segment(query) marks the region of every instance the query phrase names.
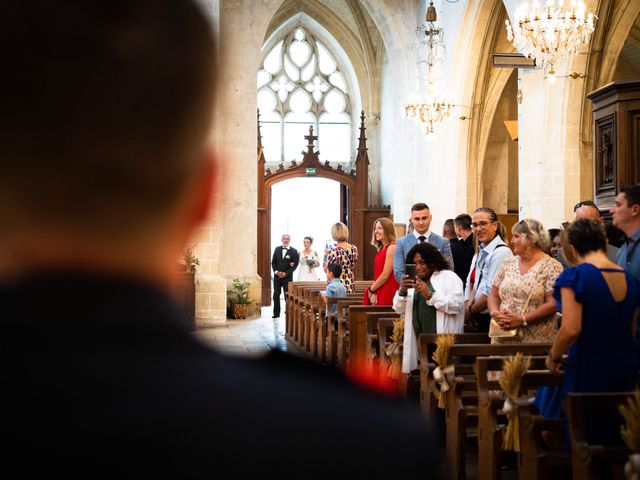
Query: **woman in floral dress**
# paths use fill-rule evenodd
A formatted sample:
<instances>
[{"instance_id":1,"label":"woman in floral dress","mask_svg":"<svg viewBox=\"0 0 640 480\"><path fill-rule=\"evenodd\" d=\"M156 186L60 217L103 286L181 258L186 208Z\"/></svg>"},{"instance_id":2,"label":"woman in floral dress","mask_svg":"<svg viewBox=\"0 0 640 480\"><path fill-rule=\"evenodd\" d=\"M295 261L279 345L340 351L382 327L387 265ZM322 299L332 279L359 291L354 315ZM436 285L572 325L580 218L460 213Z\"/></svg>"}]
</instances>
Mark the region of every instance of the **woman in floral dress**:
<instances>
[{"instance_id":1,"label":"woman in floral dress","mask_svg":"<svg viewBox=\"0 0 640 480\"><path fill-rule=\"evenodd\" d=\"M560 263L545 253L550 243L549 235L540 222L530 219L523 219L512 227L511 245L515 256L505 260L493 281L491 293L488 298L488 305L491 316L502 330L520 329L519 334L511 337L492 337L492 343L553 343L557 332L556 312L557 308L552 295L554 283L564 268Z\"/></svg>"},{"instance_id":2,"label":"woman in floral dress","mask_svg":"<svg viewBox=\"0 0 640 480\"><path fill-rule=\"evenodd\" d=\"M299 269L296 281L315 281L319 280L316 268L320 266L319 256L315 250L311 250L311 246L313 242L313 238L309 236L304 238L304 248L300 254Z\"/></svg>"},{"instance_id":3,"label":"woman in floral dress","mask_svg":"<svg viewBox=\"0 0 640 480\"><path fill-rule=\"evenodd\" d=\"M354 269L357 263L358 257L357 247L347 242L349 232L347 227L343 222L338 222L331 227L332 238L337 242L329 251L326 258L326 264L331 263L336 263L342 265L342 272L340 279L349 294L355 292L354 279Z\"/></svg>"}]
</instances>

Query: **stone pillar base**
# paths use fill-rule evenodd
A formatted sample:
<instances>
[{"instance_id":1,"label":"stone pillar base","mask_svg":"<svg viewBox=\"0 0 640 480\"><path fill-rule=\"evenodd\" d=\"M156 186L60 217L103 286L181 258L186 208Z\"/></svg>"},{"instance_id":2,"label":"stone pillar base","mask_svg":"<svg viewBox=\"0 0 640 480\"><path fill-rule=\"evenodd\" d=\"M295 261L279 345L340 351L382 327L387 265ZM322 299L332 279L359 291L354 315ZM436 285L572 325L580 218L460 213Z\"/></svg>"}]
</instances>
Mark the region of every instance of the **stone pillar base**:
<instances>
[{"instance_id":1,"label":"stone pillar base","mask_svg":"<svg viewBox=\"0 0 640 480\"><path fill-rule=\"evenodd\" d=\"M196 273L196 318L195 320L196 328L224 325L227 321L226 316L226 291L227 281L221 275L202 274Z\"/></svg>"}]
</instances>

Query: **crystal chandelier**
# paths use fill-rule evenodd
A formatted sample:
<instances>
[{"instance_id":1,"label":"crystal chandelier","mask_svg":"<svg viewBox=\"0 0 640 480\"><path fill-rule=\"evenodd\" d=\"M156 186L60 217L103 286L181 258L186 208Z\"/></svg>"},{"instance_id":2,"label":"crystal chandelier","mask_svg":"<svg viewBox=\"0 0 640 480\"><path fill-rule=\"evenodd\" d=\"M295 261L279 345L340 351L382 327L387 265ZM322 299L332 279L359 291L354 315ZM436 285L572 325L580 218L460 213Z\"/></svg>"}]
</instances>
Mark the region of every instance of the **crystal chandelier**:
<instances>
[{"instance_id":1,"label":"crystal chandelier","mask_svg":"<svg viewBox=\"0 0 640 480\"><path fill-rule=\"evenodd\" d=\"M416 34L419 40L418 65L426 66L426 71L421 72L424 76L426 94L421 95L421 101L404 104L404 114L419 121L424 127L428 140L435 139L435 126L451 115L454 110L454 104L437 91L441 78L444 73L444 67L446 60L446 51L444 41L444 29L436 26L437 12L431 0L426 12L426 21L416 29Z\"/></svg>"},{"instance_id":2,"label":"crystal chandelier","mask_svg":"<svg viewBox=\"0 0 640 480\"><path fill-rule=\"evenodd\" d=\"M421 122L425 129L425 133L429 136L433 136L434 132L434 125L442 121L451 115L454 111L454 106L452 102L441 95L429 94L423 103L411 103L404 106L406 116L416 119Z\"/></svg>"},{"instance_id":3,"label":"crystal chandelier","mask_svg":"<svg viewBox=\"0 0 640 480\"><path fill-rule=\"evenodd\" d=\"M516 13L516 18L513 25L506 19L507 39L512 41L519 52L531 58L535 58L539 65L548 65L551 78L555 74L554 65L567 58L569 54L578 53L581 45L588 43L590 35L594 31L596 18L592 13L586 14L586 9L583 1L571 0L569 9L564 11L564 0L558 0L557 5L555 0L547 0L546 8L541 8L539 1L534 0L530 10L525 2Z\"/></svg>"}]
</instances>

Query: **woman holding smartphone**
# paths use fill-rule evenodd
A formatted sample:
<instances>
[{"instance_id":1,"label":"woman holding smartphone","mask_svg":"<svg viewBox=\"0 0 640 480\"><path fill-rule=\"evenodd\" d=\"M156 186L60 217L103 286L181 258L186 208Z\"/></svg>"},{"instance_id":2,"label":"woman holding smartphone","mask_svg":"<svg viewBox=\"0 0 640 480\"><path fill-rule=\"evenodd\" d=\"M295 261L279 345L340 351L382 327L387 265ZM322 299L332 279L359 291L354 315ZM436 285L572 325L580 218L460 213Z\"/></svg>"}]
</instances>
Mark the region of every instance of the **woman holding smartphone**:
<instances>
[{"instance_id":1,"label":"woman holding smartphone","mask_svg":"<svg viewBox=\"0 0 640 480\"><path fill-rule=\"evenodd\" d=\"M423 333L441 334L446 333L462 333L464 326L464 293L462 280L450 268L449 263L437 248L426 242L414 246L407 254L405 274L394 299L393 307L396 312L404 314L404 332L402 373L408 373L418 367L417 336Z\"/></svg>"}]
</instances>

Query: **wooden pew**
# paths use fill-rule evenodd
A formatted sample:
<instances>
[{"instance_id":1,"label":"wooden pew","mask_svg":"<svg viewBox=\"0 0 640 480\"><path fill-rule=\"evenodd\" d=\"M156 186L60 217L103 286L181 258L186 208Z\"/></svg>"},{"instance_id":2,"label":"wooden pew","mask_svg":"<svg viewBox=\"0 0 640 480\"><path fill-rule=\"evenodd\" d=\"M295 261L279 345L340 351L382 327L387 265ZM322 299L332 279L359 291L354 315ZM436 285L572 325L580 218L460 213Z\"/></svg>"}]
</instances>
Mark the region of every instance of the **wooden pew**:
<instances>
[{"instance_id":1,"label":"wooden pew","mask_svg":"<svg viewBox=\"0 0 640 480\"><path fill-rule=\"evenodd\" d=\"M338 351L338 331L340 323L345 321L348 316L348 308L352 305L361 305L362 299L352 293L345 297L336 297L327 299L327 315L326 336L327 340L326 345L326 364L333 365L337 363ZM333 315L332 308L333 303L337 306L337 314Z\"/></svg>"},{"instance_id":2,"label":"wooden pew","mask_svg":"<svg viewBox=\"0 0 640 480\"><path fill-rule=\"evenodd\" d=\"M401 317L401 315L395 311L391 312L386 311L384 312L369 312L365 313L366 319L365 358L365 372L370 376L379 377L381 369L380 365L383 360L382 352L380 349L380 341L384 342L385 337L379 337L379 331L378 326L380 320L392 321Z\"/></svg>"},{"instance_id":3,"label":"wooden pew","mask_svg":"<svg viewBox=\"0 0 640 480\"><path fill-rule=\"evenodd\" d=\"M470 371L474 373L476 357L489 356L502 356L513 355L519 352L528 355L543 355L550 349L550 344L455 344L451 347L448 365L452 364L456 358L456 373L453 387L446 392L446 451L445 460L449 478L465 479L466 432L467 428L478 428L478 410L477 381L475 373L466 374ZM465 373L458 374L458 370Z\"/></svg>"},{"instance_id":4,"label":"wooden pew","mask_svg":"<svg viewBox=\"0 0 640 480\"><path fill-rule=\"evenodd\" d=\"M320 302L322 302L321 292L325 290L315 289L310 291L308 302L305 307L306 313L306 317L305 321L307 333L307 349L315 359L318 357L318 343L317 339L318 331L318 326L323 324L320 321Z\"/></svg>"},{"instance_id":5,"label":"wooden pew","mask_svg":"<svg viewBox=\"0 0 640 480\"><path fill-rule=\"evenodd\" d=\"M377 324L378 348L378 356L380 360L379 367L380 367L379 374L381 378L384 378L387 374L390 363L387 363L385 353L387 346L391 344L395 321L403 317L390 318L388 317L378 319Z\"/></svg>"},{"instance_id":6,"label":"wooden pew","mask_svg":"<svg viewBox=\"0 0 640 480\"><path fill-rule=\"evenodd\" d=\"M519 421L521 451L518 456L518 476L520 480L565 480L572 477L571 458L569 452L550 450L542 436L542 431L550 431L562 436L565 424L564 419L547 419L537 413L537 409L534 405L517 406L517 413Z\"/></svg>"},{"instance_id":7,"label":"wooden pew","mask_svg":"<svg viewBox=\"0 0 640 480\"><path fill-rule=\"evenodd\" d=\"M624 479L624 466L631 452L619 438L619 444L600 444L588 443L592 439L587 438L587 425L594 417L604 418L618 429L624 420L618 411L618 406L626 401L629 397L633 396L633 392L608 392L606 393L568 393L564 401L564 410L568 419L571 444L571 451L573 475L573 480L594 480L603 478Z\"/></svg>"},{"instance_id":8,"label":"wooden pew","mask_svg":"<svg viewBox=\"0 0 640 480\"><path fill-rule=\"evenodd\" d=\"M327 283L318 281L311 282L289 282L288 291L285 302L286 334L289 339L297 338L295 320L297 317L297 310L300 300L301 293L304 286L313 285L311 286L323 287Z\"/></svg>"},{"instance_id":9,"label":"wooden pew","mask_svg":"<svg viewBox=\"0 0 640 480\"><path fill-rule=\"evenodd\" d=\"M436 348L436 344L437 334L420 334L417 340L419 355L420 379L420 404L421 410L430 420L434 424L436 416L438 400L437 395L438 394L437 385L433 379L433 372L437 366L432 359L432 355ZM489 344L490 339L486 333L464 333L460 334L456 334L456 344ZM467 371L459 370L459 374L473 374L473 369L468 367Z\"/></svg>"},{"instance_id":10,"label":"wooden pew","mask_svg":"<svg viewBox=\"0 0 640 480\"><path fill-rule=\"evenodd\" d=\"M347 356L356 363L365 358L367 346L367 336L368 332L367 323L367 313L382 312L386 314L395 313L391 306L351 305L348 310L348 324L346 317L339 317L338 330L338 337L337 360L339 368L346 372L347 366ZM351 366L356 367L355 363Z\"/></svg>"},{"instance_id":11,"label":"wooden pew","mask_svg":"<svg viewBox=\"0 0 640 480\"><path fill-rule=\"evenodd\" d=\"M306 309L307 307L306 302L310 291L324 289L326 285L324 282L317 282L299 286L297 290L297 294L292 301L292 307L294 310L294 315L293 319L294 323L294 332L293 339L301 349L306 350L306 338L305 325Z\"/></svg>"},{"instance_id":12,"label":"wooden pew","mask_svg":"<svg viewBox=\"0 0 640 480\"><path fill-rule=\"evenodd\" d=\"M502 370L504 360L508 357L477 357L475 367L477 382L478 404L478 456L479 476L480 480L501 478L500 460L504 433L508 419L501 410L506 396L498 397L490 392L502 390L498 381L490 373ZM545 363L546 355L532 357L530 368L523 378L521 385L521 395L532 398L539 387L545 385L557 386L562 384L563 377L553 374L546 369ZM530 457L523 463L519 458L519 464L530 466ZM523 472L519 479L525 478L530 472ZM513 414L518 414L516 406ZM564 467L569 467L569 461Z\"/></svg>"},{"instance_id":13,"label":"wooden pew","mask_svg":"<svg viewBox=\"0 0 640 480\"><path fill-rule=\"evenodd\" d=\"M312 315L312 307L313 299L318 300L321 291L325 291L326 285L320 287L312 286L303 287L302 294L301 310L299 319L300 323L300 334L299 343L302 349L313 354L315 350L315 332L314 334L313 345L311 340L313 320Z\"/></svg>"}]
</instances>

